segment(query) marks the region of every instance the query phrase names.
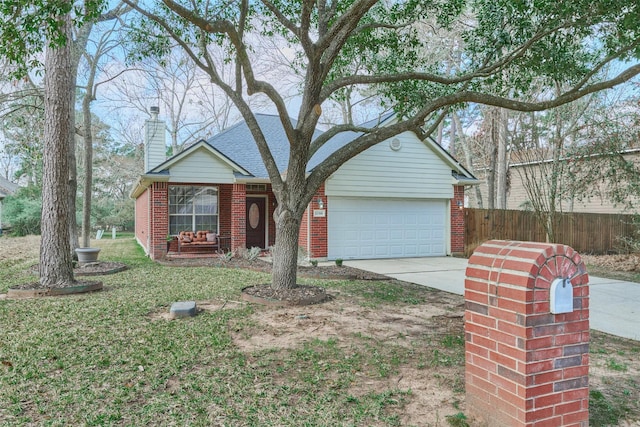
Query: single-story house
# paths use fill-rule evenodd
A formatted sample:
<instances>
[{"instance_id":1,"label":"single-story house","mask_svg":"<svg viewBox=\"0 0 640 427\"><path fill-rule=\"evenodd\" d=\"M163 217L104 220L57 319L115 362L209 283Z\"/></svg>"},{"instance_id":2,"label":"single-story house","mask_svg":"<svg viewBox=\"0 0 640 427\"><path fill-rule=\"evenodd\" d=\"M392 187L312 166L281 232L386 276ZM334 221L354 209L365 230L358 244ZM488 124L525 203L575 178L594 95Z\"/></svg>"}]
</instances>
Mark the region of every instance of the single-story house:
<instances>
[{"instance_id":1,"label":"single-story house","mask_svg":"<svg viewBox=\"0 0 640 427\"><path fill-rule=\"evenodd\" d=\"M476 184L478 180L433 140L421 141L413 132L405 132L387 141L377 144L348 161L325 182L317 192L304 215L300 233L300 245L311 259L354 259L431 256L442 256L464 251L464 186ZM136 239L152 259L163 258L168 252L167 238L183 231L208 230L220 234L223 247L233 250L252 247L267 248L275 243L275 225L273 218L276 202L265 167L246 123L241 122L206 140L201 140L170 158L165 158L165 123L157 118L157 113L146 123L145 170L129 195L136 200L135 229ZM286 172L289 145L278 116L258 114L257 119L281 172ZM348 131L331 138L309 161L308 171L360 134ZM396 119L390 115L361 126L385 126Z\"/></svg>"},{"instance_id":2,"label":"single-story house","mask_svg":"<svg viewBox=\"0 0 640 427\"><path fill-rule=\"evenodd\" d=\"M10 195L14 194L20 187L16 184L15 184L0 176L0 234L2 234L2 205L3 199Z\"/></svg>"}]
</instances>

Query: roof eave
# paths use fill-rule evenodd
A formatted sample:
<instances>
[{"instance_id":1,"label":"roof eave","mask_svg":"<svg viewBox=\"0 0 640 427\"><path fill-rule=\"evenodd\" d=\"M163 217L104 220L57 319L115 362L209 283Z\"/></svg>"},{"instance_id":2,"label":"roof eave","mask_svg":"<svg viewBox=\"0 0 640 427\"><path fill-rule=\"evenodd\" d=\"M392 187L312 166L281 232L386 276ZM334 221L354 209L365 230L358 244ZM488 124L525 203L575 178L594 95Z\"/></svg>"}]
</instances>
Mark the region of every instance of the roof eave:
<instances>
[{"instance_id":1,"label":"roof eave","mask_svg":"<svg viewBox=\"0 0 640 427\"><path fill-rule=\"evenodd\" d=\"M481 181L475 178L458 178L452 177L453 183L453 185L457 185L457 186L461 185L466 186L480 185Z\"/></svg>"},{"instance_id":2,"label":"roof eave","mask_svg":"<svg viewBox=\"0 0 640 427\"><path fill-rule=\"evenodd\" d=\"M239 176L235 178L236 183L241 184L251 183L264 184L270 184L271 182L270 178L246 176L248 177L241 176Z\"/></svg>"},{"instance_id":3,"label":"roof eave","mask_svg":"<svg viewBox=\"0 0 640 427\"><path fill-rule=\"evenodd\" d=\"M443 160L447 163L458 172L463 175L470 180L477 180L477 178L469 171L458 161L445 149L441 146L434 140L430 137L428 137L422 142L431 147L434 152Z\"/></svg>"},{"instance_id":4,"label":"roof eave","mask_svg":"<svg viewBox=\"0 0 640 427\"><path fill-rule=\"evenodd\" d=\"M151 174L147 173L140 176L137 180L132 190L128 196L132 199L137 199L152 183L157 182L168 182L171 177L167 174Z\"/></svg>"}]
</instances>

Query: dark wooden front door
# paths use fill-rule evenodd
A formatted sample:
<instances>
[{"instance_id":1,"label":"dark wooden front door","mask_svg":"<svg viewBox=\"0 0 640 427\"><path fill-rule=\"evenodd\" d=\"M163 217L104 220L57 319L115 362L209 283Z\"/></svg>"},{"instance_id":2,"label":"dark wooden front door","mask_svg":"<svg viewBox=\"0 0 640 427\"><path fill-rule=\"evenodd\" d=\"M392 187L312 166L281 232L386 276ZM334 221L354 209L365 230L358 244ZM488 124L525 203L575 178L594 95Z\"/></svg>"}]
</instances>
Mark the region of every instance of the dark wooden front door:
<instances>
[{"instance_id":1,"label":"dark wooden front door","mask_svg":"<svg viewBox=\"0 0 640 427\"><path fill-rule=\"evenodd\" d=\"M266 248L266 242L265 238L266 232L266 220L265 216L266 206L266 198L247 197L246 202L246 248L257 247L264 249Z\"/></svg>"}]
</instances>

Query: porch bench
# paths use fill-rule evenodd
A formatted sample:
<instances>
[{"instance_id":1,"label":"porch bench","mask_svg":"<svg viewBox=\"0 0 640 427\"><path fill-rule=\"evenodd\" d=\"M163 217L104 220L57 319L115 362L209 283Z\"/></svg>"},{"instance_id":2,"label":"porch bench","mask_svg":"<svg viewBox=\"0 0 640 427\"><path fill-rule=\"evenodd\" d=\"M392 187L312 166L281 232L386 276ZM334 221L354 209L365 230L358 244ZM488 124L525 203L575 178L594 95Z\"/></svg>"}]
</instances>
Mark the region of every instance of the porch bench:
<instances>
[{"instance_id":1,"label":"porch bench","mask_svg":"<svg viewBox=\"0 0 640 427\"><path fill-rule=\"evenodd\" d=\"M177 239L178 243L178 253L181 253L182 248L190 247L193 248L211 249L214 251L220 250L220 240L218 234L207 231L199 231L195 232L187 231L181 231L179 234Z\"/></svg>"}]
</instances>

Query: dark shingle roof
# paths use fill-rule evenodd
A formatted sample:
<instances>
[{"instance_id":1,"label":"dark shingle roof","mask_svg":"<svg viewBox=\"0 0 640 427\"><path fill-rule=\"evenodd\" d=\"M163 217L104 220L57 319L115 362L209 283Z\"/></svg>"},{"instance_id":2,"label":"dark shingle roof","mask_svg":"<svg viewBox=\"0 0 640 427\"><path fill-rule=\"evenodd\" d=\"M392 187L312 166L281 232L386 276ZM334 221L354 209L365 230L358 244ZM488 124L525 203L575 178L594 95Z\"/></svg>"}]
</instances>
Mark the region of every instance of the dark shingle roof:
<instances>
[{"instance_id":1,"label":"dark shingle roof","mask_svg":"<svg viewBox=\"0 0 640 427\"><path fill-rule=\"evenodd\" d=\"M207 143L231 160L245 169L255 177L268 177L267 171L250 130L245 121L243 121L208 139ZM278 116L256 114L256 119L260 127L280 171L284 171L288 163L289 147L283 127ZM292 122L295 127L295 121Z\"/></svg>"},{"instance_id":2,"label":"dark shingle roof","mask_svg":"<svg viewBox=\"0 0 640 427\"><path fill-rule=\"evenodd\" d=\"M246 123L243 121L210 138L207 143L224 155L248 171L255 177L266 178L268 174L252 135ZM285 173L289 158L289 144L280 120L279 116L262 114L256 114L256 119L263 133L280 172ZM308 165L308 171L310 171L338 149L352 141L362 134L355 132L343 132L333 137L318 150L311 159ZM374 127L390 116L380 119L376 119L360 125L364 127ZM314 139L321 135L322 131L316 130ZM295 128L297 121L290 119Z\"/></svg>"},{"instance_id":3,"label":"dark shingle roof","mask_svg":"<svg viewBox=\"0 0 640 427\"><path fill-rule=\"evenodd\" d=\"M7 197L5 196L11 195L16 192L19 188L19 186L18 185L11 182L0 176L0 198Z\"/></svg>"}]
</instances>

